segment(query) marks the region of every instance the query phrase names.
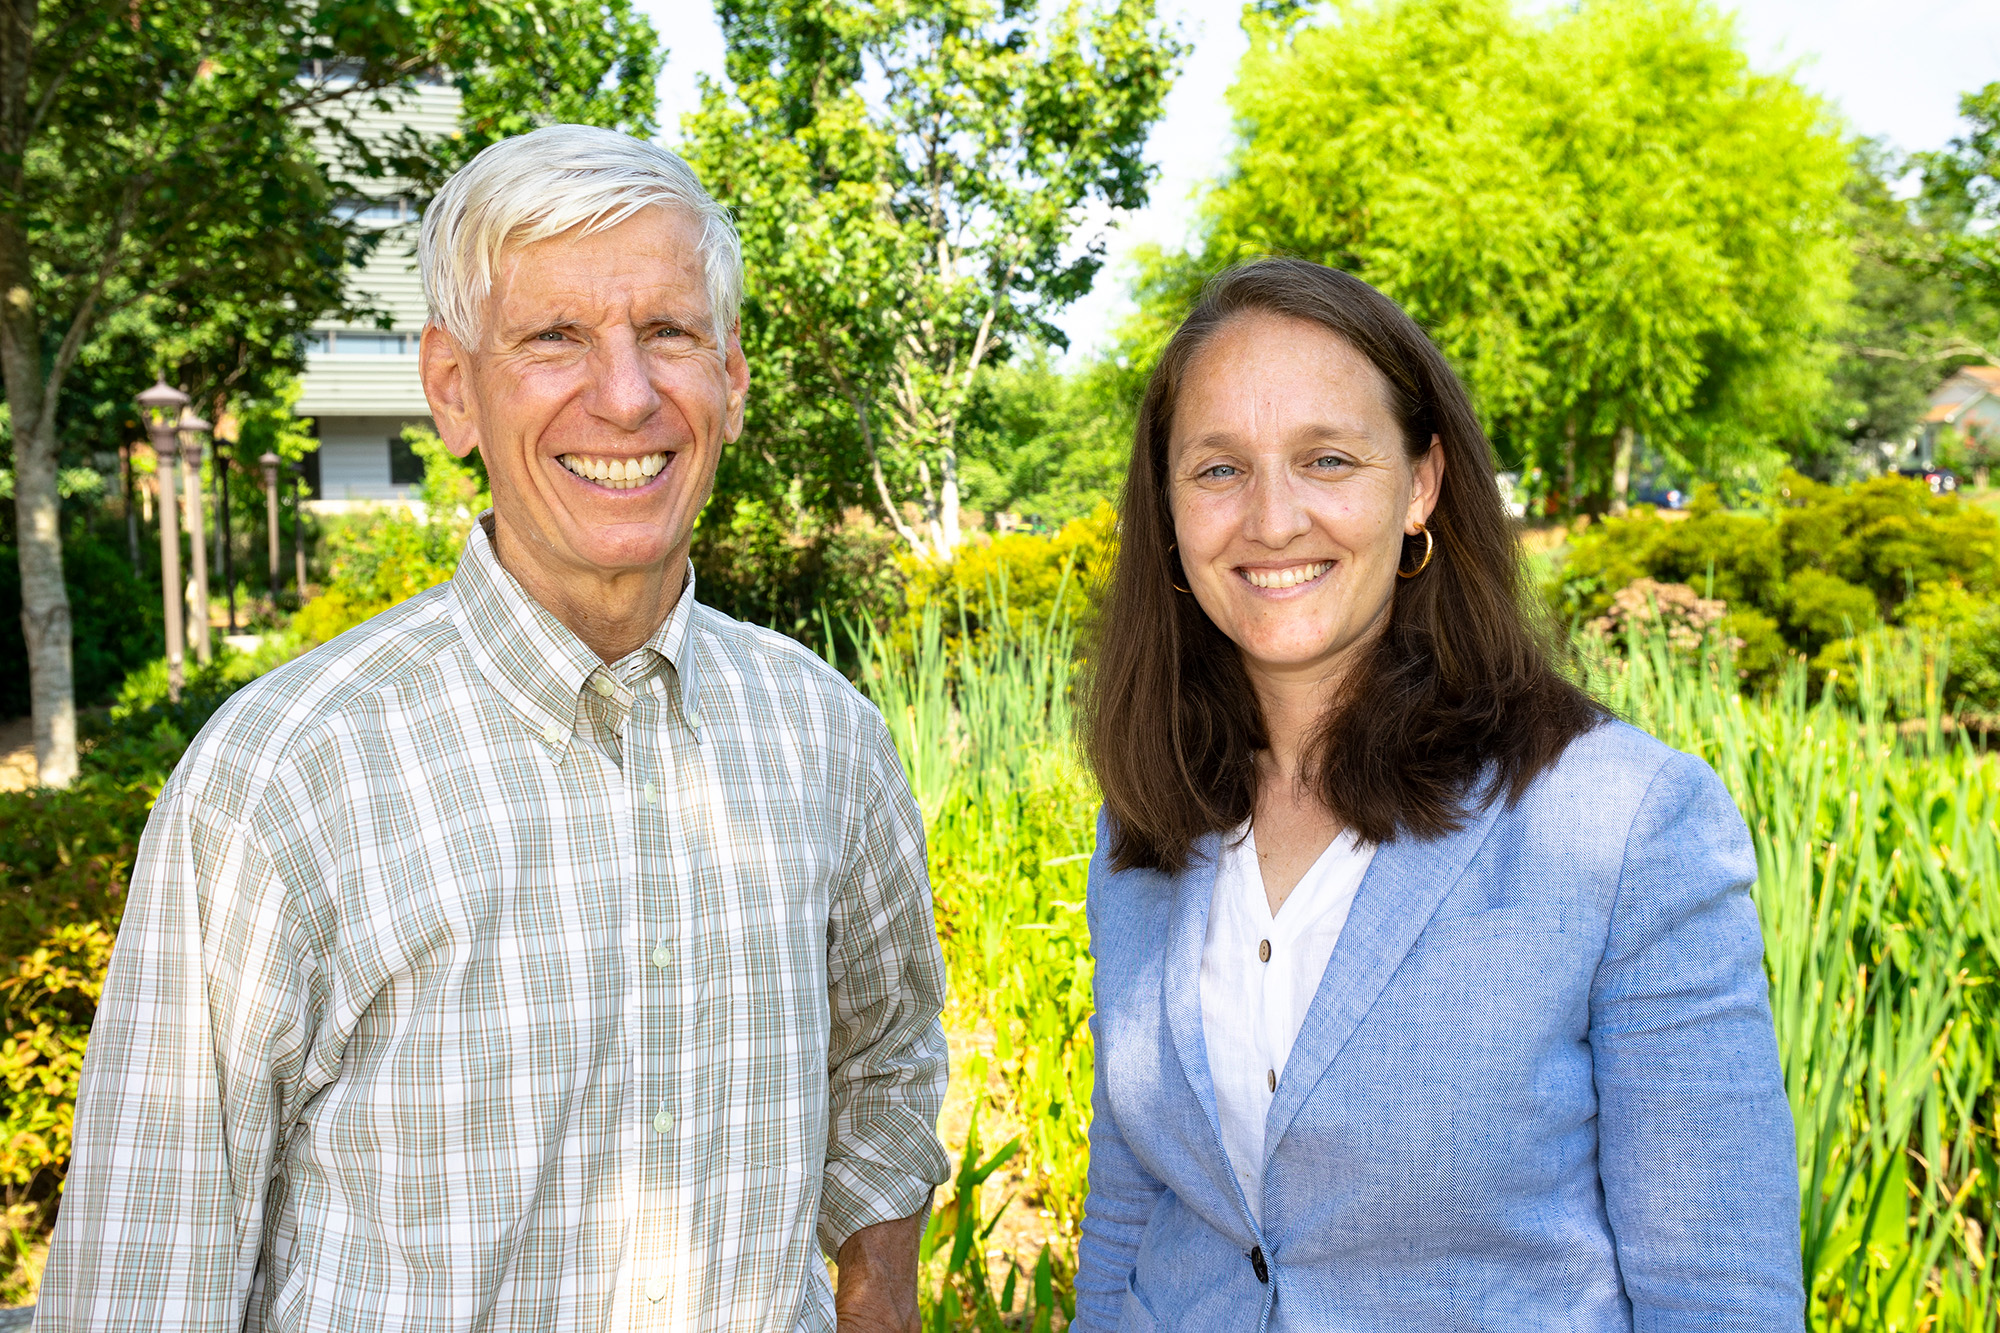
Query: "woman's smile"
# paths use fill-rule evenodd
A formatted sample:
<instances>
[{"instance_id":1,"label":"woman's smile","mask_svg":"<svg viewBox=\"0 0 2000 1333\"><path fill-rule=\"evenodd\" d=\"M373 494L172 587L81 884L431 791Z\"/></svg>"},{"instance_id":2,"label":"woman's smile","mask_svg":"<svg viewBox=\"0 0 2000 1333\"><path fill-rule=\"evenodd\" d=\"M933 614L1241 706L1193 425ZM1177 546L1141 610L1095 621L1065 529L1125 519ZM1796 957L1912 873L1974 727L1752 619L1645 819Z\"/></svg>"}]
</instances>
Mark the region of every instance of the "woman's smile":
<instances>
[{"instance_id":1,"label":"woman's smile","mask_svg":"<svg viewBox=\"0 0 2000 1333\"><path fill-rule=\"evenodd\" d=\"M1300 592L1311 586L1321 583L1338 562L1330 560L1317 561L1277 565L1238 566L1236 572L1245 582L1262 591L1285 593Z\"/></svg>"}]
</instances>

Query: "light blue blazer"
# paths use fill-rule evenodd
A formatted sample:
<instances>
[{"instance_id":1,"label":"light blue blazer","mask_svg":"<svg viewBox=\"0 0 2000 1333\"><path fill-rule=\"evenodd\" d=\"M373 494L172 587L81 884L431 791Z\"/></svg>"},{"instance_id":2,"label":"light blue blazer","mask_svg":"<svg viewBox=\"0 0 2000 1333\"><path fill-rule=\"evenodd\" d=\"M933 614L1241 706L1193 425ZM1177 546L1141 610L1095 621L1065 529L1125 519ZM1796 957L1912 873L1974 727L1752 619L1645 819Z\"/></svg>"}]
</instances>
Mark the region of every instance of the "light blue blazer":
<instances>
[{"instance_id":1,"label":"light blue blazer","mask_svg":"<svg viewBox=\"0 0 2000 1333\"><path fill-rule=\"evenodd\" d=\"M1221 1144L1203 1031L1198 981L1218 840L1208 836L1185 873L1111 872L1103 818L1087 901L1095 969L1096 1077L1088 1194L1077 1282L1077 1333L1155 1330L1418 1331L1802 1330L1804 1321L1794 1129L1780 1072L1750 885L1757 870L1743 819L1711 769L1616 722L1584 736L1510 809L1497 801L1440 841L1395 840L1378 848L1284 1070L1267 1120L1262 1225L1252 1218Z\"/></svg>"}]
</instances>

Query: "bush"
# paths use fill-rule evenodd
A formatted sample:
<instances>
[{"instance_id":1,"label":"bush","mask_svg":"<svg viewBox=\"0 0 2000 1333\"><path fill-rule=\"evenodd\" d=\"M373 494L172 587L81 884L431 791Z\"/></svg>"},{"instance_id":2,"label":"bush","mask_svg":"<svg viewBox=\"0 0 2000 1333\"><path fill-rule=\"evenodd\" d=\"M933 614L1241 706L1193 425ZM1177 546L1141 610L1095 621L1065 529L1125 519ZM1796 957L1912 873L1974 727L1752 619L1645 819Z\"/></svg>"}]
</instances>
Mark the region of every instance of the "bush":
<instances>
[{"instance_id":1,"label":"bush","mask_svg":"<svg viewBox=\"0 0 2000 1333\"><path fill-rule=\"evenodd\" d=\"M756 498L712 498L699 520L691 554L700 601L736 618L809 641L823 636L818 622L822 612L836 618L865 619L877 608L900 600L901 576L895 557L901 546L899 537L858 509L833 522L810 511L789 512Z\"/></svg>"},{"instance_id":2,"label":"bush","mask_svg":"<svg viewBox=\"0 0 2000 1333\"><path fill-rule=\"evenodd\" d=\"M323 590L293 617L292 629L307 645L324 642L405 600L450 578L476 515L491 504L479 466L454 458L430 429L412 425L403 435L426 466L418 496L421 514L400 505L387 506L329 524L321 545L327 568Z\"/></svg>"},{"instance_id":3,"label":"bush","mask_svg":"<svg viewBox=\"0 0 2000 1333\"><path fill-rule=\"evenodd\" d=\"M81 707L106 701L128 671L161 651L163 610L159 586L134 574L125 550L80 527L64 543L65 582L70 602L73 638L72 659L76 700ZM25 641L20 616L21 607L17 555L13 548L0 546L0 717L24 716L31 711Z\"/></svg>"},{"instance_id":4,"label":"bush","mask_svg":"<svg viewBox=\"0 0 2000 1333\"><path fill-rule=\"evenodd\" d=\"M1092 603L1090 591L1095 581L1108 572L1116 543L1117 514L1109 504L1101 504L1087 517L1074 520L1050 535L1015 533L967 543L950 562L905 561L907 622L914 633L928 607L935 603L948 630L956 628L962 605L968 627L976 632L1004 601L1010 630L1019 632L1025 623L1046 623L1060 602L1082 622Z\"/></svg>"},{"instance_id":5,"label":"bush","mask_svg":"<svg viewBox=\"0 0 2000 1333\"><path fill-rule=\"evenodd\" d=\"M1984 600L2000 594L2000 519L1953 496L1933 496L1922 483L1889 476L1834 488L1789 472L1779 478L1773 510L1762 514L1724 511L1711 488L1699 491L1686 519L1674 522L1643 506L1628 517L1608 520L1577 537L1556 589L1555 602L1565 613L1583 619L1605 615L1616 593L1641 578L1688 585L1706 598L1722 598L1737 617L1753 612L1775 627L1789 650L1809 656L1883 623L1900 623L1904 605L1922 586L1951 583Z\"/></svg>"}]
</instances>

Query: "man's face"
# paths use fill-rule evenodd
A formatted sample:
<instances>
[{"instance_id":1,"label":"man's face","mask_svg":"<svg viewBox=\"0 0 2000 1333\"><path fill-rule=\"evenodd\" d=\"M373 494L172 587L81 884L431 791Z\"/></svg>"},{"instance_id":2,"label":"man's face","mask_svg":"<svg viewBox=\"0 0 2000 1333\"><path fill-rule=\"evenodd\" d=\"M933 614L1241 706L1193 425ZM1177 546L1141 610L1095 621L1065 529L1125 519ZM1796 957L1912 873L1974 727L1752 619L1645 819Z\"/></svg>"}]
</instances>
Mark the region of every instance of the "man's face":
<instances>
[{"instance_id":1,"label":"man's face","mask_svg":"<svg viewBox=\"0 0 2000 1333\"><path fill-rule=\"evenodd\" d=\"M718 342L697 246L699 223L681 214L650 207L612 228L586 236L569 233L502 253L477 347L464 348L437 326L426 330L422 344L423 379L444 441L459 457L479 448L491 479L501 559L532 588L664 571L673 580L687 554L696 517L710 490L722 446L740 434L749 373L734 329Z\"/></svg>"}]
</instances>

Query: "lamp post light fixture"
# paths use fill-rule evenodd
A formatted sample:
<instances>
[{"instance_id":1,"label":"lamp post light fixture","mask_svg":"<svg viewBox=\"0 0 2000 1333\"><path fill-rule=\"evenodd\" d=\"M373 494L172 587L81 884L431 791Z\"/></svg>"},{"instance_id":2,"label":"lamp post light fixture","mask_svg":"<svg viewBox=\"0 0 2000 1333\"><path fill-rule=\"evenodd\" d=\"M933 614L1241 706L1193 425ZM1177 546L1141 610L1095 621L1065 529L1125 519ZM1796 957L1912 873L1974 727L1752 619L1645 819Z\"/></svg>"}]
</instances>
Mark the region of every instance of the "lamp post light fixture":
<instances>
[{"instance_id":1,"label":"lamp post light fixture","mask_svg":"<svg viewBox=\"0 0 2000 1333\"><path fill-rule=\"evenodd\" d=\"M161 381L137 396L136 404L156 454L162 589L164 607L169 699L178 703L184 683L183 594L181 584L179 552L179 525L176 515L177 476L175 471L179 453L177 419L190 400L187 395Z\"/></svg>"},{"instance_id":2,"label":"lamp post light fixture","mask_svg":"<svg viewBox=\"0 0 2000 1333\"><path fill-rule=\"evenodd\" d=\"M185 412L178 425L186 488L186 524L190 541L191 581L192 644L200 661L207 663L212 655L209 619L208 557L204 535L203 509L204 501L201 471L204 437L211 429L210 422Z\"/></svg>"},{"instance_id":3,"label":"lamp post light fixture","mask_svg":"<svg viewBox=\"0 0 2000 1333\"><path fill-rule=\"evenodd\" d=\"M266 497L266 514L268 561L268 590L271 602L272 615L276 615L280 586L280 546L278 471L282 460L274 452L266 452L259 459L263 474Z\"/></svg>"}]
</instances>

